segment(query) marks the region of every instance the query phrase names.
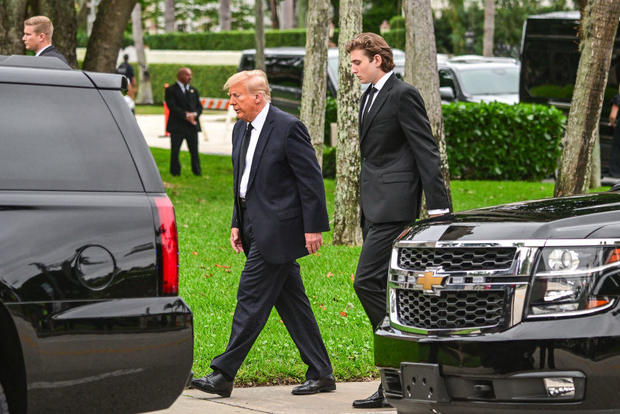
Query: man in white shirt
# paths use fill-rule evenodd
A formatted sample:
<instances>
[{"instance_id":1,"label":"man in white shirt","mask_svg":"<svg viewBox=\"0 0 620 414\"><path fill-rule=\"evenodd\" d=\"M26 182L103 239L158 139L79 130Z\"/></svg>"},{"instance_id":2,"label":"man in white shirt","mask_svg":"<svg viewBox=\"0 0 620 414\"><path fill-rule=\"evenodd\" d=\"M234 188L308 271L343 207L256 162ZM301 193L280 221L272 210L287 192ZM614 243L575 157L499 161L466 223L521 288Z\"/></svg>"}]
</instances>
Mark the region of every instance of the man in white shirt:
<instances>
[{"instance_id":1,"label":"man in white shirt","mask_svg":"<svg viewBox=\"0 0 620 414\"><path fill-rule=\"evenodd\" d=\"M49 18L45 16L34 16L24 21L24 34L22 38L24 42L26 49L34 51L36 56L46 56L55 57L67 64L67 59L52 45L53 25Z\"/></svg>"},{"instance_id":2,"label":"man in white shirt","mask_svg":"<svg viewBox=\"0 0 620 414\"><path fill-rule=\"evenodd\" d=\"M211 362L212 374L192 380L192 386L206 392L228 397L232 391L234 377L264 326L274 305L299 351L303 362L308 365L305 383L292 389L292 394L303 395L336 390L336 385L329 357L305 291L296 259L315 252L322 246L322 232L329 230L323 179L307 129L299 119L271 105L269 87L265 73L259 70L239 72L231 77L223 87L229 91L231 103L239 119L233 130L233 143L234 205L230 241L234 251L246 254L246 262L240 278L230 340L225 351Z\"/></svg>"}]
</instances>

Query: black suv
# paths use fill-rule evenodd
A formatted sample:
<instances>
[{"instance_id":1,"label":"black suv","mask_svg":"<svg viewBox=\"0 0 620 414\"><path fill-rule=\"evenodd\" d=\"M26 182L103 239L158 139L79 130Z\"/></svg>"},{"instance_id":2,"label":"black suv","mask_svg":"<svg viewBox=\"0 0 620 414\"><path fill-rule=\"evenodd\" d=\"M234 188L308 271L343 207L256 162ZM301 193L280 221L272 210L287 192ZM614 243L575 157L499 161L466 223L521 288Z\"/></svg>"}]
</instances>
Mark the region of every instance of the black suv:
<instances>
[{"instance_id":1,"label":"black suv","mask_svg":"<svg viewBox=\"0 0 620 414\"><path fill-rule=\"evenodd\" d=\"M401 413L555 413L617 413L620 406L620 194L619 188L608 192L572 197L523 202L461 212L447 217L420 221L404 232L394 244L388 279L388 315L375 333L375 362L380 367L382 383L389 402Z\"/></svg>"},{"instance_id":2,"label":"black suv","mask_svg":"<svg viewBox=\"0 0 620 414\"><path fill-rule=\"evenodd\" d=\"M158 170L135 120L119 91L127 81L120 75L74 71L58 59L48 57L0 56L0 224L0 412L21 413L83 412L128 413L168 408L181 393L190 375L193 356L193 326L191 310L178 295L178 250L174 208L166 195Z\"/></svg>"}]
</instances>

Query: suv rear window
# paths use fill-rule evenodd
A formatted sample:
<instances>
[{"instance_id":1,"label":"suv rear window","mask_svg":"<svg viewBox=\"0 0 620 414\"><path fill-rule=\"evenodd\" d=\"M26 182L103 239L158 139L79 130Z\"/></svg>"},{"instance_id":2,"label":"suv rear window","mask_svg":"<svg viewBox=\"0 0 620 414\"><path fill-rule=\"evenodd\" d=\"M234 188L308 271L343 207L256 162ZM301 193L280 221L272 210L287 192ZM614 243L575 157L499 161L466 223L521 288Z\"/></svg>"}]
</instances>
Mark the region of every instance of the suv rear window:
<instances>
[{"instance_id":1,"label":"suv rear window","mask_svg":"<svg viewBox=\"0 0 620 414\"><path fill-rule=\"evenodd\" d=\"M108 191L144 191L129 151L116 123L96 89L35 85L0 84L0 189L25 190Z\"/></svg>"}]
</instances>

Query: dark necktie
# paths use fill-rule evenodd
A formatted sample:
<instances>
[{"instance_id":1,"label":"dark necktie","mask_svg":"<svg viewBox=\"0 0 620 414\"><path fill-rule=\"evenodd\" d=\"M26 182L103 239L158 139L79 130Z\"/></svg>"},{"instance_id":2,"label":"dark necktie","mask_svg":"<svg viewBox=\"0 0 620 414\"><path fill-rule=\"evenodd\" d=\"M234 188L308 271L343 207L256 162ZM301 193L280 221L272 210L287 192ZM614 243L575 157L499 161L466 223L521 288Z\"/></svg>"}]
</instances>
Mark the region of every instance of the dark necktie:
<instances>
[{"instance_id":1,"label":"dark necktie","mask_svg":"<svg viewBox=\"0 0 620 414\"><path fill-rule=\"evenodd\" d=\"M249 145L251 134L253 127L251 123L248 123L241 145L240 155L239 186L241 182L241 178L244 172L247 153Z\"/></svg>"},{"instance_id":2,"label":"dark necktie","mask_svg":"<svg viewBox=\"0 0 620 414\"><path fill-rule=\"evenodd\" d=\"M377 89L373 86L371 86L370 89L369 93L367 97L366 104L364 111L363 117L363 121L365 121L368 114L370 110L371 104L372 104L374 95L377 91Z\"/></svg>"}]
</instances>

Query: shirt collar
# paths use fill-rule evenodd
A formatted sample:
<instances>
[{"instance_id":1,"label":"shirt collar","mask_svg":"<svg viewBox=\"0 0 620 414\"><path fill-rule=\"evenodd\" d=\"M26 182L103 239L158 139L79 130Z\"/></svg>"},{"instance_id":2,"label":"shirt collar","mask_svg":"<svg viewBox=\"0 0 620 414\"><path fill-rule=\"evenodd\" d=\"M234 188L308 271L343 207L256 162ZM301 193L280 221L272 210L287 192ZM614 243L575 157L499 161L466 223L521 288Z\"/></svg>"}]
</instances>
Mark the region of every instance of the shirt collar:
<instances>
[{"instance_id":1,"label":"shirt collar","mask_svg":"<svg viewBox=\"0 0 620 414\"><path fill-rule=\"evenodd\" d=\"M183 91L185 91L189 85L186 85L177 80L176 84L177 83L180 86Z\"/></svg>"},{"instance_id":2,"label":"shirt collar","mask_svg":"<svg viewBox=\"0 0 620 414\"><path fill-rule=\"evenodd\" d=\"M49 45L48 45L43 48L36 53L35 56L40 56L41 53L52 46L51 44Z\"/></svg>"},{"instance_id":3,"label":"shirt collar","mask_svg":"<svg viewBox=\"0 0 620 414\"><path fill-rule=\"evenodd\" d=\"M380 91L387 81L389 77L393 74L393 70L392 70L383 75L376 83L374 86L374 88L378 91L376 92Z\"/></svg>"},{"instance_id":4,"label":"shirt collar","mask_svg":"<svg viewBox=\"0 0 620 414\"><path fill-rule=\"evenodd\" d=\"M260 133L265 122L270 106L269 102L265 106L251 122L253 129Z\"/></svg>"}]
</instances>

